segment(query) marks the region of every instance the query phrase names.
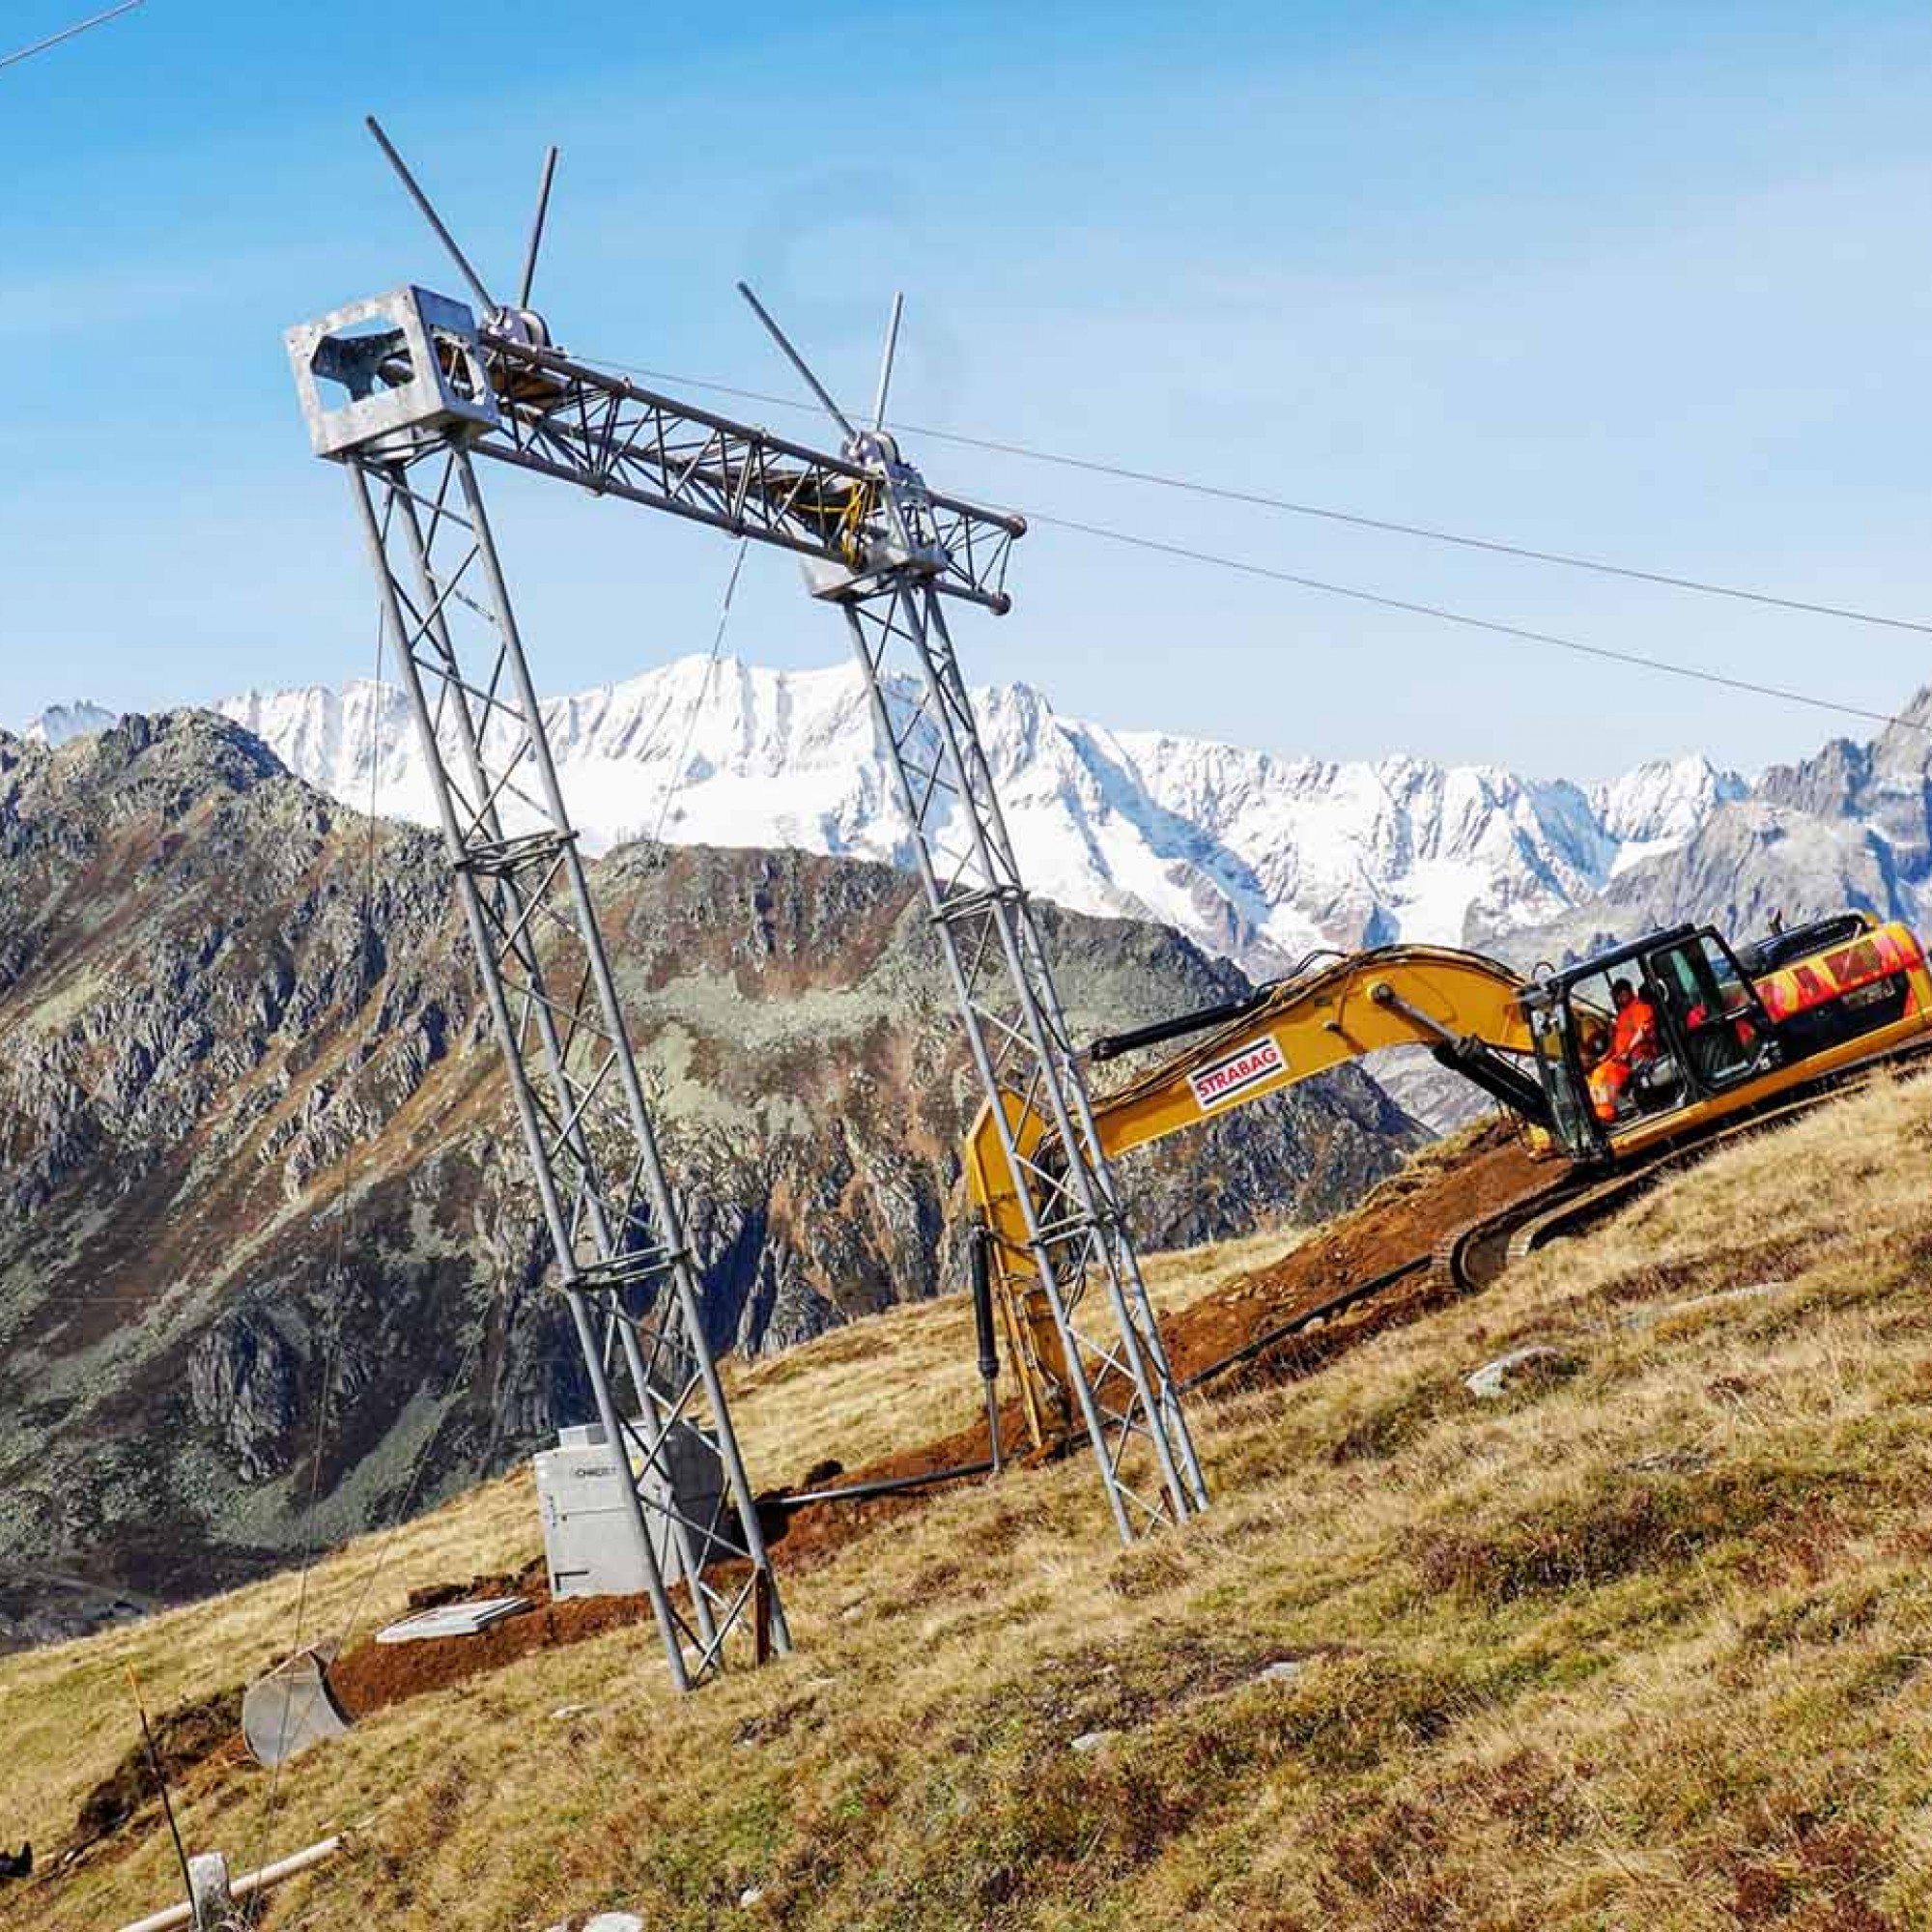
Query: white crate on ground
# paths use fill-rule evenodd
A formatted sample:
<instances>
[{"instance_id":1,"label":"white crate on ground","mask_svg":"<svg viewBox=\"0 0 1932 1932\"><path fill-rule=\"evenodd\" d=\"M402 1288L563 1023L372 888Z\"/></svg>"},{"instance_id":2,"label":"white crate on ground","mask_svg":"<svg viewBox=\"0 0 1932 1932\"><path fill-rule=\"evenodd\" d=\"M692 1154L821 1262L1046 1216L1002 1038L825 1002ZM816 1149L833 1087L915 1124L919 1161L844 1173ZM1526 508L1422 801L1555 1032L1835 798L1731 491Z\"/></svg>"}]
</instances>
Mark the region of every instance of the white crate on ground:
<instances>
[{"instance_id":1,"label":"white crate on ground","mask_svg":"<svg viewBox=\"0 0 1932 1932\"><path fill-rule=\"evenodd\" d=\"M606 1444L602 1426L594 1423L559 1430L557 1448L538 1453L533 1460L551 1593L554 1598L636 1594L644 1588L643 1567L622 1510L619 1464ZM676 1510L689 1525L693 1547L701 1552L709 1531L726 1504L722 1460L692 1432L679 1431L667 1442L662 1462L668 1465ZM682 1562L672 1544L674 1525L665 1512L664 1498L646 1492L646 1522L661 1570L668 1582L682 1577ZM642 1473L642 1459L633 1446L631 1460L633 1480Z\"/></svg>"}]
</instances>

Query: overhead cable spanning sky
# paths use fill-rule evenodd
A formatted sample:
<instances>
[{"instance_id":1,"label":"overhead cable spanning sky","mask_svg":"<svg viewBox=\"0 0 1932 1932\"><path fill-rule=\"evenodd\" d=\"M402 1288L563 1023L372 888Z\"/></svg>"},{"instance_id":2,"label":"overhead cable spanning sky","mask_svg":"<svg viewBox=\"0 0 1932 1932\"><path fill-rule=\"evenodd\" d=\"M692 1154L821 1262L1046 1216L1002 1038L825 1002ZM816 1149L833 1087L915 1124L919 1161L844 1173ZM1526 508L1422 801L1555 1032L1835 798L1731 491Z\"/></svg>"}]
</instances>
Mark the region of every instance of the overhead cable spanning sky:
<instances>
[{"instance_id":1,"label":"overhead cable spanning sky","mask_svg":"<svg viewBox=\"0 0 1932 1932\"><path fill-rule=\"evenodd\" d=\"M1918 619L1927 270L1899 244L1932 185L1932 22L1905 7L1618 12L1613 20L1556 7L1217 9L1211 21L1131 8L918 17L918 62L855 59L914 30L905 9L748 9L703 20L588 5L556 24L540 76L491 52L528 28L523 11L482 4L464 37L355 0L327 14L161 1L0 73L0 144L14 191L0 210L1 327L17 379L0 422L0 557L8 572L0 720L70 695L148 706L367 671L373 622L338 479L307 456L279 347L287 324L402 280L453 279L360 128L379 110L486 274L513 286L542 146L563 146L542 295L565 343L757 390L789 383L730 289L753 279L838 393L867 394L891 290L909 292L894 412L911 421L1293 500ZM961 639L976 682L1024 676L1073 713L1340 757L1401 749L1584 778L1692 747L1743 767L1807 750L1832 721L1738 684L1822 695L1858 712L1892 712L1932 668L1920 639L1282 515L1117 475L1052 473L1002 450L908 440L936 486L1154 540L1165 553L1039 525L1014 555L1015 613ZM504 487L499 530L545 676L564 690L705 647L733 560L725 545L554 489ZM734 648L777 666L829 661L841 645L781 557L748 562L733 619ZM1735 679L1703 686L1297 588L1290 577L1338 583ZM18 48L75 25L76 10L32 0L10 25ZM1260 565L1249 579L1189 567L1184 551Z\"/></svg>"}]
</instances>

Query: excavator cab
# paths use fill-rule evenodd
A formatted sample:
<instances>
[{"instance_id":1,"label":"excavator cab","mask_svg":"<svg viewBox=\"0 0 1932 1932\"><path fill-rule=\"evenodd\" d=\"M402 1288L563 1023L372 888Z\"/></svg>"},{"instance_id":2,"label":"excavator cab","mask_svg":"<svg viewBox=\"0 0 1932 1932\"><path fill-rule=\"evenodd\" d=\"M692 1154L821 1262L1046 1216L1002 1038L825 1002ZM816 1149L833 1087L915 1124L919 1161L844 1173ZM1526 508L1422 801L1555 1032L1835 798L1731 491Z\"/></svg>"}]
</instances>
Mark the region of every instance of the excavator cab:
<instances>
[{"instance_id":1,"label":"excavator cab","mask_svg":"<svg viewBox=\"0 0 1932 1932\"><path fill-rule=\"evenodd\" d=\"M1775 1028L1749 977L1724 939L1714 928L1684 925L1593 957L1535 983L1523 996L1554 1139L1573 1159L1597 1162L1612 1157L1626 1134L1638 1128L1647 1142L1675 1115L1711 1100L1777 1065L1780 1055ZM1618 1047L1618 988L1628 986L1652 1016L1636 1048Z\"/></svg>"}]
</instances>

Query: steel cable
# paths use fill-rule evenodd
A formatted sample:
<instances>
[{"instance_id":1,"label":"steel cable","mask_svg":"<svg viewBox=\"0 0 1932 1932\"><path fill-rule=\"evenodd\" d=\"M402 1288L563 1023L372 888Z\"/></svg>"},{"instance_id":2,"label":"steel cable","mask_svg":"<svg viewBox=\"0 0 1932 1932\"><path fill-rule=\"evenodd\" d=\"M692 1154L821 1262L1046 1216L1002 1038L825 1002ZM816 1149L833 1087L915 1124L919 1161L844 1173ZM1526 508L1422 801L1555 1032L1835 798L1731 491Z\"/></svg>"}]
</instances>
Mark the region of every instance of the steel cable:
<instances>
[{"instance_id":1,"label":"steel cable","mask_svg":"<svg viewBox=\"0 0 1932 1932\"><path fill-rule=\"evenodd\" d=\"M1225 486L1159 471L897 420L890 426L901 434L1219 500L1527 561L1849 622L1932 636L1932 622L1611 561L1604 558L1450 530L1437 526L1378 516ZM617 372L814 414L817 410L795 399L587 355L582 358Z\"/></svg>"},{"instance_id":2,"label":"steel cable","mask_svg":"<svg viewBox=\"0 0 1932 1932\"><path fill-rule=\"evenodd\" d=\"M132 11L143 4L143 0L122 0L122 4L117 5L0 58L0 70L14 66Z\"/></svg>"},{"instance_id":3,"label":"steel cable","mask_svg":"<svg viewBox=\"0 0 1932 1932\"><path fill-rule=\"evenodd\" d=\"M336 1222L330 1276L334 1289L333 1320L325 1350L304 1524L304 1553L298 1583L290 1658L300 1655L313 1570L317 1558L316 1515L319 1505L332 1383L346 1314L344 1280L354 1148L346 1151L335 1193ZM381 741L379 714L384 660L385 621L379 616L365 743L369 766L369 791L356 933L358 966L352 1015L360 1013L371 992L370 932L375 888ZM263 1811L263 1846L275 1816L285 1756L278 1748ZM254 1926L265 1892L257 1892L249 1899L242 1922ZM290 1712L285 1705L280 1745L285 1747ZM345 1093L355 1068L351 1065L344 1072Z\"/></svg>"},{"instance_id":4,"label":"steel cable","mask_svg":"<svg viewBox=\"0 0 1932 1932\"><path fill-rule=\"evenodd\" d=\"M1431 603L1400 598L1118 529L1037 512L1027 512L1037 523L1218 568L1581 655L1792 703L1813 709L1932 735L1932 727L1901 716L1677 662L1479 616Z\"/></svg>"},{"instance_id":5,"label":"steel cable","mask_svg":"<svg viewBox=\"0 0 1932 1932\"><path fill-rule=\"evenodd\" d=\"M677 796L682 788L692 744L702 709L709 696L712 678L720 660L737 586L750 543L749 537L741 537L727 581L704 670L688 713L683 740L664 795L652 838L654 852L662 852L665 833Z\"/></svg>"}]
</instances>

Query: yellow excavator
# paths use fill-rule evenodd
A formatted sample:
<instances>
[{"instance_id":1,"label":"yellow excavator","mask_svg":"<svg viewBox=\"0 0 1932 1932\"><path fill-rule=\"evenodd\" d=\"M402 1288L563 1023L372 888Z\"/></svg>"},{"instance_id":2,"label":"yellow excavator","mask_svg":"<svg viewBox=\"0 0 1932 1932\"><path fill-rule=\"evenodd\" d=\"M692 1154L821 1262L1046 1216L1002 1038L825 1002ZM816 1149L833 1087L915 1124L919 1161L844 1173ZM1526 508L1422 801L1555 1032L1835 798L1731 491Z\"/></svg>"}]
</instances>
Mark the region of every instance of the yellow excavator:
<instances>
[{"instance_id":1,"label":"yellow excavator","mask_svg":"<svg viewBox=\"0 0 1932 1932\"><path fill-rule=\"evenodd\" d=\"M1419 1047L1527 1122L1534 1141L1551 1158L1603 1168L1692 1137L1924 1039L1932 1030L1932 980L1921 941L1908 926L1850 911L1773 934L1735 950L1713 925L1682 924L1530 978L1477 952L1412 945L1318 956L1252 996L1094 1042L1085 1057L1096 1064L1190 1035L1206 1036L1093 1104L1094 1126L1108 1158L1213 1120L1313 1075L1387 1047ZM980 1246L1037 1449L1048 1449L1069 1433L1062 1343L1032 1258L1018 1187L990 1109L981 1112L963 1151ZM1037 1113L1012 1107L1008 1115L1021 1166L1053 1166L1057 1153Z\"/></svg>"}]
</instances>

